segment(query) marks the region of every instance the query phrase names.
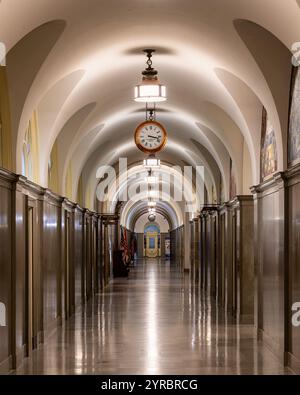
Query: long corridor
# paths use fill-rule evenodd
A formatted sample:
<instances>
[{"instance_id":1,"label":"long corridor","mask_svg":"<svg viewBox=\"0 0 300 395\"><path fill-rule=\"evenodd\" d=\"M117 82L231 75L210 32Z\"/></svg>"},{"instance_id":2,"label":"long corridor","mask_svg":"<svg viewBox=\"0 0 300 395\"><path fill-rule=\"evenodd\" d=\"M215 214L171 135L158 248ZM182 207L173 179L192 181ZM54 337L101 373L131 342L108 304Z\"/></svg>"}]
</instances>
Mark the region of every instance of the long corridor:
<instances>
[{"instance_id":1,"label":"long corridor","mask_svg":"<svg viewBox=\"0 0 300 395\"><path fill-rule=\"evenodd\" d=\"M199 285L191 283L189 274L182 274L176 265L167 261L155 259L140 260L130 272L129 278L119 278L112 281L105 289L103 293L99 294L84 307L77 310L75 315L53 334L44 345L34 352L31 358L27 358L16 374L116 374L199 374L289 374L289 369L282 366L269 349L256 339L253 326L238 325L199 290Z\"/></svg>"}]
</instances>

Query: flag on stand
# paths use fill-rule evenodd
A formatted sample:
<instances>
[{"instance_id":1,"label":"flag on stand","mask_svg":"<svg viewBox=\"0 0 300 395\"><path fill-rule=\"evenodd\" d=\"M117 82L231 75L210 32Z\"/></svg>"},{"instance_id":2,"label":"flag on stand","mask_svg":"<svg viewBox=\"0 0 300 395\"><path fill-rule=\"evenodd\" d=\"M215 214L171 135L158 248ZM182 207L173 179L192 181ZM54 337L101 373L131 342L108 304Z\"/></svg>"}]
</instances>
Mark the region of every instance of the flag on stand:
<instances>
[{"instance_id":1,"label":"flag on stand","mask_svg":"<svg viewBox=\"0 0 300 395\"><path fill-rule=\"evenodd\" d=\"M127 242L126 229L122 227L121 228L121 245L122 255L122 259L125 265L128 265L130 261L130 256L129 247Z\"/></svg>"}]
</instances>

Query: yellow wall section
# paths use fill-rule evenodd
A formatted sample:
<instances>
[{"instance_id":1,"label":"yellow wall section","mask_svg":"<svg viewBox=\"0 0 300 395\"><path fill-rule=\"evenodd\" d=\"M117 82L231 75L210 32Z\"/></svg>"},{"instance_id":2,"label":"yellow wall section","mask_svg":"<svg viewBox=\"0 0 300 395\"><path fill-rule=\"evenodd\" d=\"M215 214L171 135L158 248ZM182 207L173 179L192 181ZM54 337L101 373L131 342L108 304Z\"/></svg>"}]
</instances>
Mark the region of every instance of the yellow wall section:
<instances>
[{"instance_id":1,"label":"yellow wall section","mask_svg":"<svg viewBox=\"0 0 300 395\"><path fill-rule=\"evenodd\" d=\"M72 191L72 164L70 161L68 168L66 177L65 192L67 198L71 200L73 200Z\"/></svg>"},{"instance_id":2,"label":"yellow wall section","mask_svg":"<svg viewBox=\"0 0 300 395\"><path fill-rule=\"evenodd\" d=\"M9 103L8 89L5 68L6 67L0 66L0 125L1 123L0 132L1 133L0 140L0 166L1 166L9 170L15 171L15 161L13 160L12 151L11 126L10 112Z\"/></svg>"},{"instance_id":3,"label":"yellow wall section","mask_svg":"<svg viewBox=\"0 0 300 395\"><path fill-rule=\"evenodd\" d=\"M77 201L79 205L84 206L83 191L83 189L82 174L79 179L78 185L77 196Z\"/></svg>"},{"instance_id":4,"label":"yellow wall section","mask_svg":"<svg viewBox=\"0 0 300 395\"><path fill-rule=\"evenodd\" d=\"M53 145L48 166L48 187L54 192L59 194L61 192L59 189L58 165L58 158L57 141L55 141L54 145Z\"/></svg>"},{"instance_id":5,"label":"yellow wall section","mask_svg":"<svg viewBox=\"0 0 300 395\"><path fill-rule=\"evenodd\" d=\"M86 191L85 200L85 207L86 207L91 210L95 209L94 208L91 200L91 188L90 183L87 187Z\"/></svg>"},{"instance_id":6,"label":"yellow wall section","mask_svg":"<svg viewBox=\"0 0 300 395\"><path fill-rule=\"evenodd\" d=\"M34 111L26 129L25 136L23 144L23 167L22 171L23 175L27 177L30 180L36 183L39 183L39 154L38 131L38 124L37 113L38 112Z\"/></svg>"},{"instance_id":7,"label":"yellow wall section","mask_svg":"<svg viewBox=\"0 0 300 395\"><path fill-rule=\"evenodd\" d=\"M40 169L39 168L39 145L38 138L39 134L38 129L38 123L37 112L35 111L34 110L33 115L31 120L32 138L32 143L33 163L33 181L37 183L39 183L40 179L39 174Z\"/></svg>"}]
</instances>

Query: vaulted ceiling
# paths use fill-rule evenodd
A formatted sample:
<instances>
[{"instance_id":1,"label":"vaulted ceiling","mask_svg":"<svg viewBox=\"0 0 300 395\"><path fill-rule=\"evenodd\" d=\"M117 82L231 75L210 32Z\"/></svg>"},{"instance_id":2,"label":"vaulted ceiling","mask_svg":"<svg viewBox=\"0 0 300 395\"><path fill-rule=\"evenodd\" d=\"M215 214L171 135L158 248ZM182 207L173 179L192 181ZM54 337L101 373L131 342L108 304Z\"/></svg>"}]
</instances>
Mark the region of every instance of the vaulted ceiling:
<instances>
[{"instance_id":1,"label":"vaulted ceiling","mask_svg":"<svg viewBox=\"0 0 300 395\"><path fill-rule=\"evenodd\" d=\"M152 59L161 79L168 89L168 101L158 107L158 117L168 130L168 145L160 155L161 160L171 164L196 164L205 166L208 191L212 185L219 194L220 177L223 179L225 200L229 198L229 163L232 158L238 193L249 193L249 187L259 181L261 106L266 108L276 131L279 165L279 170L286 168L286 143L291 55L290 48L294 42L300 41L300 8L296 0L120 0L10 0L0 2L0 40L5 43L7 50L7 76L9 85L16 167L17 172L21 172L21 151L25 130L34 109L39 114L40 184L47 186L47 168L50 154L55 141L59 142L60 193L64 193L66 172L71 160L73 167L73 193L75 198L80 175L84 174L85 188L89 183L95 191L97 184L95 175L100 164L116 164L120 156L127 157L130 165L140 162L145 156L134 146L133 132L137 124L144 119L144 107L133 101L133 86L139 82L145 59L142 53L143 48L152 47L158 50Z\"/></svg>"}]
</instances>

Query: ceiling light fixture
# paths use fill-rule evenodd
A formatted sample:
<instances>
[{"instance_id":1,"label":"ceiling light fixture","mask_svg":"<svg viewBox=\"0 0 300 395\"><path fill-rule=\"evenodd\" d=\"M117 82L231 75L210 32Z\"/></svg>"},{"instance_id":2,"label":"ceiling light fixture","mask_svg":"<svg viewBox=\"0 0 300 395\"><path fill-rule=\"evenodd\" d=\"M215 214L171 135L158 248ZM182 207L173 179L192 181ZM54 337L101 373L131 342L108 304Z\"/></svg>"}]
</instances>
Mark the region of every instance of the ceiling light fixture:
<instances>
[{"instance_id":1,"label":"ceiling light fixture","mask_svg":"<svg viewBox=\"0 0 300 395\"><path fill-rule=\"evenodd\" d=\"M146 63L148 67L142 72L143 77L141 84L135 86L134 97L135 102L146 102L150 103L163 102L167 100L166 93L166 86L161 84L158 79L158 72L152 66L152 53L156 51L153 49L145 49L144 51L148 59Z\"/></svg>"},{"instance_id":2,"label":"ceiling light fixture","mask_svg":"<svg viewBox=\"0 0 300 395\"><path fill-rule=\"evenodd\" d=\"M151 169L148 171L148 175L145 179L145 181L149 184L156 184L157 182L157 177L152 174L152 170Z\"/></svg>"},{"instance_id":3,"label":"ceiling light fixture","mask_svg":"<svg viewBox=\"0 0 300 395\"><path fill-rule=\"evenodd\" d=\"M160 196L158 195L160 195L160 191L158 190L152 190L148 191L148 198L152 199L159 200Z\"/></svg>"},{"instance_id":4,"label":"ceiling light fixture","mask_svg":"<svg viewBox=\"0 0 300 395\"><path fill-rule=\"evenodd\" d=\"M151 222L154 222L156 218L156 215L155 214L151 214L148 216L148 220Z\"/></svg>"},{"instance_id":5,"label":"ceiling light fixture","mask_svg":"<svg viewBox=\"0 0 300 395\"><path fill-rule=\"evenodd\" d=\"M157 180L158 179L154 176L150 176L146 177L146 182L149 184L156 184Z\"/></svg>"},{"instance_id":6,"label":"ceiling light fixture","mask_svg":"<svg viewBox=\"0 0 300 395\"><path fill-rule=\"evenodd\" d=\"M160 166L160 160L158 159L153 155L149 155L147 159L145 159L143 163L144 163L144 167L150 169L155 168L159 168Z\"/></svg>"}]
</instances>

